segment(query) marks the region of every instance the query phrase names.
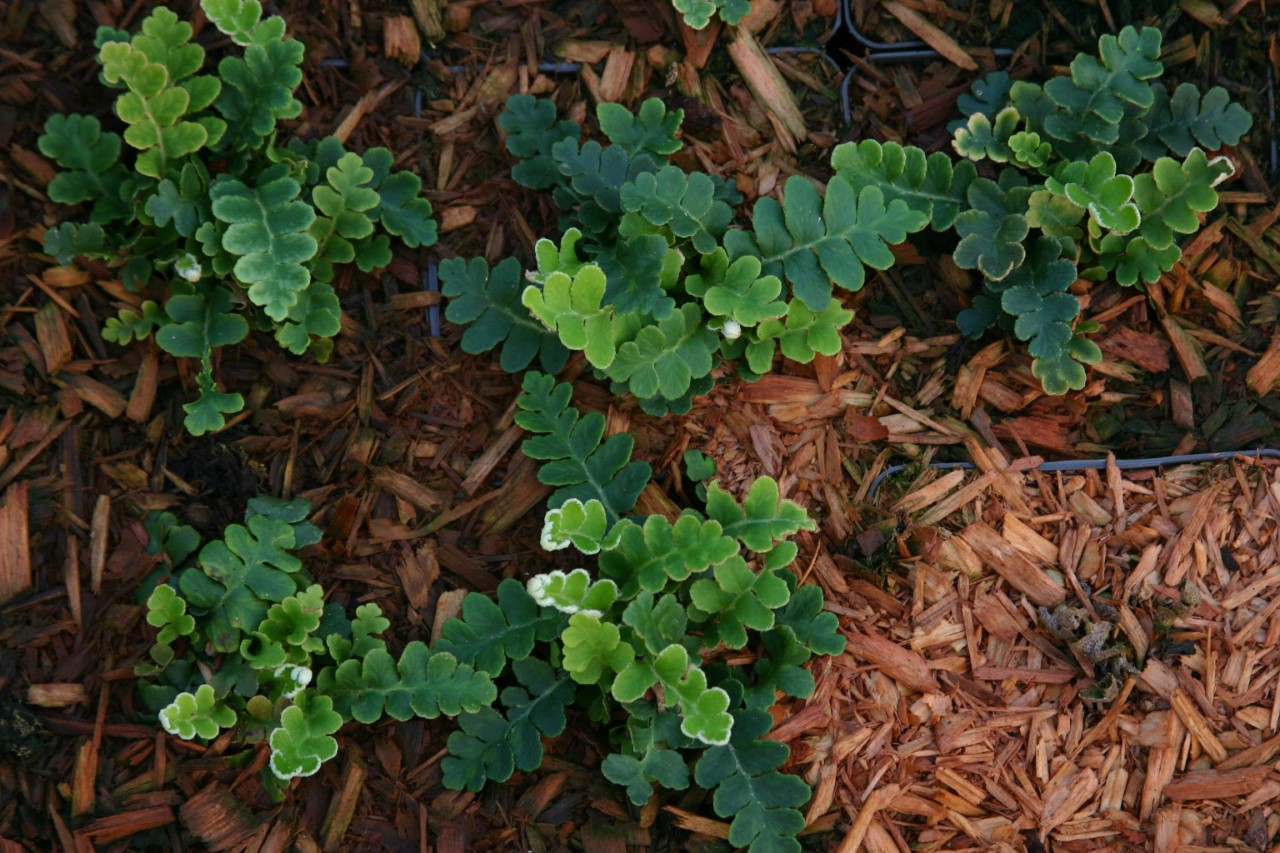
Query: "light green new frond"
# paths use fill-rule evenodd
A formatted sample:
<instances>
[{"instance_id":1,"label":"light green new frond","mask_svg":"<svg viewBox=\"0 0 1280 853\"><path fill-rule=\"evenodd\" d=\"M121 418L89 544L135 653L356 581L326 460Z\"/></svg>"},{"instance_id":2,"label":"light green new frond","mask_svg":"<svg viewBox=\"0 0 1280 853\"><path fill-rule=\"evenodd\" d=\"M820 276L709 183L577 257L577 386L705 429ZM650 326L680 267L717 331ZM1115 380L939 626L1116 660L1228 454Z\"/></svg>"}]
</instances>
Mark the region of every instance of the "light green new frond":
<instances>
[{"instance_id":1,"label":"light green new frond","mask_svg":"<svg viewBox=\"0 0 1280 853\"><path fill-rule=\"evenodd\" d=\"M1015 157L1010 143L1012 138L1019 130L1022 119L1015 107L1007 107L999 111L992 120L980 111L970 115L966 124L955 131L952 144L956 152L973 161L988 159L998 163L1006 163Z\"/></svg>"},{"instance_id":2,"label":"light green new frond","mask_svg":"<svg viewBox=\"0 0 1280 853\"><path fill-rule=\"evenodd\" d=\"M568 614L582 613L601 619L618 598L618 586L611 580L592 581L590 574L584 569L579 568L567 573L557 570L532 577L526 584L531 597L541 606L550 607Z\"/></svg>"},{"instance_id":3,"label":"light green new frond","mask_svg":"<svg viewBox=\"0 0 1280 853\"><path fill-rule=\"evenodd\" d=\"M204 124L184 118L192 111L193 95L188 89L175 85L165 64L152 60L132 43L110 42L102 46L99 56L105 79L112 83L124 83L127 90L119 96L115 104L115 112L127 126L123 140L140 151L134 165L137 171L149 177L159 179L165 177L171 161L196 152L210 140L210 131Z\"/></svg>"},{"instance_id":4,"label":"light green new frond","mask_svg":"<svg viewBox=\"0 0 1280 853\"><path fill-rule=\"evenodd\" d=\"M220 702L215 696L214 688L208 684L203 684L193 693L180 693L171 704L159 712L160 721L166 732L187 740L198 738L213 739L221 730L234 726L236 722L236 712Z\"/></svg>"},{"instance_id":5,"label":"light green new frond","mask_svg":"<svg viewBox=\"0 0 1280 853\"><path fill-rule=\"evenodd\" d=\"M281 715L280 726L272 731L269 737L271 752L269 767L276 777L283 780L312 775L318 771L323 763L336 756L338 749L337 740L331 736L343 725L342 717L333 710L333 703L330 697L321 695L310 697L304 693L298 697L297 704L285 709Z\"/></svg>"},{"instance_id":6,"label":"light green new frond","mask_svg":"<svg viewBox=\"0 0 1280 853\"><path fill-rule=\"evenodd\" d=\"M613 310L603 307L607 278L599 266L589 264L582 267L572 278L564 272L549 273L541 287L529 284L522 294L522 304L549 329L556 332L561 343L569 350L583 351L591 365L602 369L611 366L616 355Z\"/></svg>"},{"instance_id":7,"label":"light green new frond","mask_svg":"<svg viewBox=\"0 0 1280 853\"><path fill-rule=\"evenodd\" d=\"M591 555L612 547L611 537L607 535L609 530L607 514L601 501L592 499L585 502L572 497L558 507L547 511L540 539L541 546L547 551L560 550L571 545L582 554Z\"/></svg>"}]
</instances>

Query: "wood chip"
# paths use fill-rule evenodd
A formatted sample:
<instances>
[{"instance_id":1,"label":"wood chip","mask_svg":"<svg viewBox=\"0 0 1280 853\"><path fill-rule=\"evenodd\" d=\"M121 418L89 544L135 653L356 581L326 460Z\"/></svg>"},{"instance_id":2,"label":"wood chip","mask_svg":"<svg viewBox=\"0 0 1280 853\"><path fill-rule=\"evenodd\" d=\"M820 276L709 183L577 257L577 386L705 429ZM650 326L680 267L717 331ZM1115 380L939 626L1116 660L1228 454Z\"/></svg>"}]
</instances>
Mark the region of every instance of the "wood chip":
<instances>
[{"instance_id":1,"label":"wood chip","mask_svg":"<svg viewBox=\"0 0 1280 853\"><path fill-rule=\"evenodd\" d=\"M948 60L957 66L967 71L976 71L979 66L960 46L954 39L911 8L895 0L884 0L883 7L909 30Z\"/></svg>"}]
</instances>

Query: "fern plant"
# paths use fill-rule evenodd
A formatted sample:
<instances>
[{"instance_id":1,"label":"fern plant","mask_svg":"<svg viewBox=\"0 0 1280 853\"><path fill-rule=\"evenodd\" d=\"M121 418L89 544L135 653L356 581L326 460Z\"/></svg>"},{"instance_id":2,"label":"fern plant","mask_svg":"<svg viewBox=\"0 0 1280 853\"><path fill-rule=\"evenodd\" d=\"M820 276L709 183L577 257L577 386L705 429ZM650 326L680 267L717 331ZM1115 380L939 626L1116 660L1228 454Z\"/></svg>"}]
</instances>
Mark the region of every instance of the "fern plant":
<instances>
[{"instance_id":1,"label":"fern plant","mask_svg":"<svg viewBox=\"0 0 1280 853\"><path fill-rule=\"evenodd\" d=\"M802 363L840 351L839 331L853 316L833 297L832 282L852 291L864 285L867 267L883 270L894 261L888 246L925 227L928 218L875 187L856 189L841 178L830 182L824 198L810 181L798 176L787 180L782 203L766 198L756 203L750 229L732 227L739 193L722 178L677 167L670 159L683 146L677 135L684 114L650 98L634 114L618 104L600 103L596 117L608 144L581 140L579 124L558 120L554 103L522 95L511 97L498 120L509 151L520 159L511 175L530 189L548 190L562 214L560 240L542 239L535 248L536 264L520 281L518 266L508 258L490 270L483 260L450 260L441 265L448 320L469 325L461 341L465 352L483 352L499 347L503 369L522 370L538 358L543 370L558 371L571 351L579 351L617 394L632 393L649 413L687 412L693 397L710 389L712 369L723 359L736 360L748 380L769 371L777 352Z\"/></svg>"},{"instance_id":2,"label":"fern plant","mask_svg":"<svg viewBox=\"0 0 1280 853\"><path fill-rule=\"evenodd\" d=\"M750 0L672 0L672 6L680 13L685 24L695 30L704 29L710 22L712 18L718 15L726 24L736 27L750 11Z\"/></svg>"},{"instance_id":3,"label":"fern plant","mask_svg":"<svg viewBox=\"0 0 1280 853\"><path fill-rule=\"evenodd\" d=\"M367 273L391 261L391 236L412 248L434 244L437 230L415 174L392 170L393 155L383 147L352 154L335 138L277 145L277 122L299 116L303 106L292 94L301 81L302 43L286 36L284 19L264 16L258 0L200 0L207 18L243 52L222 58L214 74L203 73L206 51L191 41L192 27L167 8L157 7L134 35L104 27L96 35L104 84L120 91L114 105L123 135L107 130L91 115L53 115L37 144L62 170L47 187L52 201L87 207L88 222L62 224L45 232L44 251L63 265L79 257L104 259L118 268L123 285L140 294L138 304L107 320L102 336L121 345L150 336L170 355L198 360L195 400L185 405L187 430L196 435L224 427L225 417L243 408L241 395L220 390L214 375L214 351L245 339L251 327L272 331L279 345L292 354L328 358L342 315L333 284L337 266L353 263Z\"/></svg>"},{"instance_id":4,"label":"fern plant","mask_svg":"<svg viewBox=\"0 0 1280 853\"><path fill-rule=\"evenodd\" d=\"M243 741L268 743L270 756L263 780L273 792L294 777L312 775L339 751L335 733L348 720L371 724L385 715L401 720L480 711L498 697L491 677L442 650L430 650L420 641L409 642L397 657L379 635L391 625L375 603L360 605L352 618L341 604L325 601L325 592L308 574L294 551L319 541L321 531L307 520L308 504L261 497L250 500L244 524L228 526L221 540L208 541L196 552L200 536L167 513L150 515L146 521L152 553L165 553L172 569L170 580L155 585L146 600L147 622L158 630L147 660L137 665L140 694L167 732L183 739L212 739L225 729L237 729Z\"/></svg>"},{"instance_id":5,"label":"fern plant","mask_svg":"<svg viewBox=\"0 0 1280 853\"><path fill-rule=\"evenodd\" d=\"M1201 216L1218 206L1217 185L1234 173L1230 159L1205 153L1236 144L1252 125L1252 117L1219 86L1202 95L1188 82L1171 92L1155 80L1162 74L1160 31L1125 27L1119 34L1100 37L1098 57L1081 54L1071 63L1070 74L1040 85L996 72L978 81L958 103L965 118L952 124L952 147L963 159L955 164L944 154L869 140L837 146L832 159L837 175L857 189L879 189L887 199L899 199L928 216L933 230L954 230L960 238L953 257L957 266L979 272L983 290L957 319L961 332L976 338L997 324L1028 345L1034 374L1049 394L1084 388L1087 365L1101 360L1101 350L1087 337L1097 326L1080 318L1080 302L1069 290L1077 279L1112 280L1125 287L1155 282L1181 258L1178 240L1199 230Z\"/></svg>"},{"instance_id":6,"label":"fern plant","mask_svg":"<svg viewBox=\"0 0 1280 853\"><path fill-rule=\"evenodd\" d=\"M800 810L811 794L804 780L781 769L790 754L786 745L766 738L774 722L768 710L780 695L806 699L816 689L813 677L803 666L812 656L840 654L846 645L818 587L798 584L790 567L798 551L790 536L815 526L800 506L780 498L777 482L761 477L740 504L713 481L706 490L706 514L688 510L674 521L661 516L616 520L601 499L572 497L547 512L541 543L548 551L571 547L598 560L596 573L580 568L501 582L497 603L477 592L465 598L461 617L446 622L436 649L507 684L494 706L461 716L442 765L446 787L478 791L489 781L505 782L517 770L532 771L543 763L542 736L557 737L567 726L566 709L575 704L609 727L616 750L601 765L606 778L624 787L635 805L647 804L656 786L681 791L693 784L713 792L713 808L730 823L729 843L749 851L800 851L796 835L805 825Z\"/></svg>"}]
</instances>

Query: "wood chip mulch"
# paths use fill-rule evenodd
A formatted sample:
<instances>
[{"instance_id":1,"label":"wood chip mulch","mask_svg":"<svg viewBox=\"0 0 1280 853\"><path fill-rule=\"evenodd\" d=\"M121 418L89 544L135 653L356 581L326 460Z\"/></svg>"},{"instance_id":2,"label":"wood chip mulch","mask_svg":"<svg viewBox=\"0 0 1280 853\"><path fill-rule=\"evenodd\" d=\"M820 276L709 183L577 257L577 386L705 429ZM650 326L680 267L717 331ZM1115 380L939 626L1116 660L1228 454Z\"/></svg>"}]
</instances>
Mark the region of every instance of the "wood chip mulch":
<instances>
[{"instance_id":1,"label":"wood chip mulch","mask_svg":"<svg viewBox=\"0 0 1280 853\"><path fill-rule=\"evenodd\" d=\"M519 379L461 351L422 275L430 261L452 256L531 257L533 243L556 227L550 203L515 186L492 119L512 91L554 96L567 116L586 123L595 102L660 96L686 109L684 165L732 176L750 203L799 173L821 180L833 145L871 136L942 148L956 99L991 55L959 45L1013 44L1020 70L1046 75L1115 26L1120 3L984 3L981 16L932 0L849 3L857 26L877 39L934 38L947 58L920 65L874 65L854 55L850 128L840 122L839 71L814 54L766 55L752 48L813 44L834 19L836 3L755 0L750 40L679 29L670 6L656 0L548 3L290 1L272 4L309 47L298 135L338 133L356 150L384 144L421 177L442 224L442 243L427 252L402 251L379 278L342 280L344 327L328 365L288 360L264 337L221 354L220 376L249 402L225 434L194 440L179 428L190 369L148 346L107 346L99 323L131 299L105 266L60 270L38 255L41 233L67 214L43 196L53 171L34 143L48 114L106 111L91 56L95 25L136 26L151 1L0 3L0 515L0 853L53 850L595 851L712 850L727 831L698 792L635 808L598 774L608 743L584 724L550 748L545 768L474 795L443 790L439 772L449 721L346 727L340 756L274 806L256 781L265 753L223 737L204 747L170 738L139 716L132 669L151 643L134 590L151 569L140 516L164 508L213 537L260 491L310 500L326 538L306 555L310 569L346 605L375 600L392 620L395 643L430 636L463 595L551 565L537 545L544 496L511 418ZM1037 460L1235 450L1276 444L1280 366L1280 229L1266 68L1280 72L1276 4L1185 1L1130 10L1165 27L1170 77L1230 86L1257 117L1249 143L1232 152L1242 170L1176 270L1146 292L1080 285L1105 358L1081 393L1046 399L1023 354L999 340L962 341L952 321L977 284L928 241L897 248L900 264L845 301L858 312L841 353L743 385L728 371L688 417L653 420L570 364L577 405L606 413L610 432L629 431L664 480L644 493L644 511L674 511L684 502L679 461L685 449L706 450L733 491L768 473L821 521L800 543L804 579L822 586L850 641L845 655L816 663L817 696L775 709L795 769L813 784L806 849L851 851L1273 851L1280 836L1280 568L1277 564L1280 465L1266 458L1131 471L1037 472ZM976 471L930 469L935 460L970 460ZM539 63L567 61L583 72L562 75Z\"/></svg>"}]
</instances>

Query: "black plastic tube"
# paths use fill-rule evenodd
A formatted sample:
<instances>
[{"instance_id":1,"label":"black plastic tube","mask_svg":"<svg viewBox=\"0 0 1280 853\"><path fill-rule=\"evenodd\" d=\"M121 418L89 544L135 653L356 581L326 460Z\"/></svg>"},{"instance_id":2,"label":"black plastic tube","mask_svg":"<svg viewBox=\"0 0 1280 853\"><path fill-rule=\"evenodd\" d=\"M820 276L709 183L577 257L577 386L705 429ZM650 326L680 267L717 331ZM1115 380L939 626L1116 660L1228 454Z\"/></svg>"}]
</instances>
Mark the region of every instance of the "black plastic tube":
<instances>
[{"instance_id":1,"label":"black plastic tube","mask_svg":"<svg viewBox=\"0 0 1280 853\"><path fill-rule=\"evenodd\" d=\"M1183 464L1218 461L1239 458L1280 458L1280 449L1263 448L1245 451L1225 451L1185 454L1157 457L1115 460L1116 467L1121 470L1138 470ZM1103 459L1046 461L1028 470L1034 470L1047 472L1062 471L1105 470L1109 462ZM897 464L887 468L874 479L866 497L874 497L885 479L906 469L909 464ZM937 462L927 466L938 470L955 469L972 469L977 466L969 462Z\"/></svg>"}]
</instances>

